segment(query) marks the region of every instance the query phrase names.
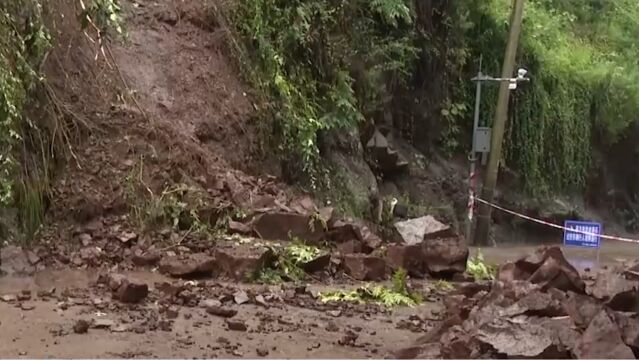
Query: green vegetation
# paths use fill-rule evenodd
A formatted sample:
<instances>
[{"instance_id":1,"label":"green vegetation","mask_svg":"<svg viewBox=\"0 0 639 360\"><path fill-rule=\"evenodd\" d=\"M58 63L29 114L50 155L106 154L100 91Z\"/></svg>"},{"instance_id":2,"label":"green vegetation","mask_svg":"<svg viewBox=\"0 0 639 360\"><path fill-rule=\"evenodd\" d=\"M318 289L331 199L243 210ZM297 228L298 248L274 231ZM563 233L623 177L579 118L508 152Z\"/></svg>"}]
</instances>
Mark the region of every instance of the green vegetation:
<instances>
[{"instance_id":1,"label":"green vegetation","mask_svg":"<svg viewBox=\"0 0 639 360\"><path fill-rule=\"evenodd\" d=\"M414 306L422 302L421 295L410 292L407 285L407 272L403 269L399 269L393 276L391 289L382 285L372 287L368 284L351 291L331 291L318 294L322 302L337 301L345 301L361 303L374 303L390 307L401 306Z\"/></svg>"},{"instance_id":2,"label":"green vegetation","mask_svg":"<svg viewBox=\"0 0 639 360\"><path fill-rule=\"evenodd\" d=\"M251 56L250 61L256 65L249 77L273 102L271 114L274 118L280 151L292 165L307 174L313 186L324 180L326 170L321 166L317 135L322 132L358 126L367 114L377 110L393 89L386 86L388 76L396 84L403 84L411 72L411 67L417 52L410 39L414 10L409 0L363 1L306 1L259 0L240 3L234 17L238 32L246 38ZM351 68L356 62L361 69L360 74L355 74Z\"/></svg>"},{"instance_id":3,"label":"green vegetation","mask_svg":"<svg viewBox=\"0 0 639 360\"><path fill-rule=\"evenodd\" d=\"M586 182L594 150L614 143L636 119L635 115L639 109L639 71L636 65L638 50L634 43L639 31L639 3L631 0L594 0L590 1L570 0L527 0L526 4L524 25L518 63L528 69L533 82L518 91L512 104L514 108L508 128L505 158L507 165L525 175L525 184L528 190L536 194L565 189L582 189ZM483 52L485 72L498 75L506 37L510 2L505 0L469 1L470 17L474 25L467 33L468 45L476 56ZM495 96L486 96L483 107L490 111L494 108Z\"/></svg>"},{"instance_id":4,"label":"green vegetation","mask_svg":"<svg viewBox=\"0 0 639 360\"><path fill-rule=\"evenodd\" d=\"M26 240L31 239L38 231L43 221L54 159L60 154L70 149L67 120L57 98L53 93L40 69L51 47L50 31L45 26L45 15L56 14L56 6L40 0L9 0L0 2L0 206L17 209L19 223ZM123 33L117 0L78 0L84 10L81 15L84 31L89 23L96 27L95 32L102 38L109 36L112 28L118 33ZM0 236L4 236L6 229L0 229Z\"/></svg>"},{"instance_id":5,"label":"green vegetation","mask_svg":"<svg viewBox=\"0 0 639 360\"><path fill-rule=\"evenodd\" d=\"M486 263L484 259L483 255L479 249L476 254L472 257L468 259L467 264L467 273L474 277L477 280L493 280L497 273L497 268L495 265Z\"/></svg>"},{"instance_id":6,"label":"green vegetation","mask_svg":"<svg viewBox=\"0 0 639 360\"><path fill-rule=\"evenodd\" d=\"M323 254L322 250L316 247L303 244L298 241L285 247L271 247L271 251L275 254L276 258L274 264L270 267L262 269L259 273L254 275L252 281L264 284L278 284L287 281L299 282L307 279L307 274L303 268L303 265L314 260Z\"/></svg>"},{"instance_id":7,"label":"green vegetation","mask_svg":"<svg viewBox=\"0 0 639 360\"><path fill-rule=\"evenodd\" d=\"M341 1L311 0L304 1L259 0L242 3L236 10L234 20L238 33L245 38L252 70L249 76L268 97L283 153L316 180L322 166L319 160L318 134L341 128L363 127L362 119L379 119L385 109L400 117L400 126L411 129L410 138L420 137L419 126L438 132L435 140L441 153L450 154L466 151L474 88L469 79L477 70L477 61L482 54L485 73L499 75L508 28L511 0L472 0L453 5L435 5L436 18L417 0ZM639 72L636 66L638 51L634 43L639 31L639 3L632 0L527 0L518 64L528 68L532 81L515 92L504 152L505 165L523 175L524 187L531 193L541 195L566 190L583 190L595 152L613 144L634 124L639 105ZM496 87L487 86L484 93L482 118L491 121L496 98ZM432 93L431 82L442 83L443 95ZM429 73L423 68L424 63L437 67L437 72ZM405 101L414 105L398 109L395 101ZM421 108L422 103L431 103L430 110Z\"/></svg>"}]
</instances>

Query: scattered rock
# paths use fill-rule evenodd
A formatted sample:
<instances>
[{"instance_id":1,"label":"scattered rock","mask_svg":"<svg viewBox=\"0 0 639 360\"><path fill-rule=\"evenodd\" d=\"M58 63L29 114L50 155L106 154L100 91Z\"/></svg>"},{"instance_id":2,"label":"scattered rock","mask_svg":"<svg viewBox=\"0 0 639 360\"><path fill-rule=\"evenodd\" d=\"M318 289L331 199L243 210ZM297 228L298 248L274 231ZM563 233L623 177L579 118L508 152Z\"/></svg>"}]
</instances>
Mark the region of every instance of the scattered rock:
<instances>
[{"instance_id":1,"label":"scattered rock","mask_svg":"<svg viewBox=\"0 0 639 360\"><path fill-rule=\"evenodd\" d=\"M498 279L505 282L525 280L535 284L540 284L543 289L555 288L564 291L571 291L582 294L585 294L585 284L576 270L565 258L559 247L554 246L552 247L542 247L532 254L514 262L505 264L500 267L498 275Z\"/></svg>"},{"instance_id":2,"label":"scattered rock","mask_svg":"<svg viewBox=\"0 0 639 360\"><path fill-rule=\"evenodd\" d=\"M570 291L567 298L562 303L563 308L570 317L573 323L580 329L585 330L593 319L603 308L603 304L595 299L585 295L578 294Z\"/></svg>"},{"instance_id":3,"label":"scattered rock","mask_svg":"<svg viewBox=\"0 0 639 360\"><path fill-rule=\"evenodd\" d=\"M234 234L238 234L247 235L252 233L252 229L250 226L243 223L231 220L229 220L228 225L228 227L229 233Z\"/></svg>"},{"instance_id":4,"label":"scattered rock","mask_svg":"<svg viewBox=\"0 0 639 360\"><path fill-rule=\"evenodd\" d=\"M142 252L141 254L136 254L132 257L132 261L135 265L140 266L154 266L159 263L161 259L161 255L156 252Z\"/></svg>"},{"instance_id":5,"label":"scattered rock","mask_svg":"<svg viewBox=\"0 0 639 360\"><path fill-rule=\"evenodd\" d=\"M363 247L362 243L358 240L348 240L348 241L341 243L339 243L336 247L336 251L339 253L343 255L361 253L363 252Z\"/></svg>"},{"instance_id":6,"label":"scattered rock","mask_svg":"<svg viewBox=\"0 0 639 360\"><path fill-rule=\"evenodd\" d=\"M23 311L30 311L34 309L35 309L35 305L31 303L22 303L21 302L20 307Z\"/></svg>"},{"instance_id":7,"label":"scattered rock","mask_svg":"<svg viewBox=\"0 0 639 360\"><path fill-rule=\"evenodd\" d=\"M421 345L404 348L391 353L390 357L397 359L437 359L442 358L440 350L440 343L431 343L429 344Z\"/></svg>"},{"instance_id":8,"label":"scattered rock","mask_svg":"<svg viewBox=\"0 0 639 360\"><path fill-rule=\"evenodd\" d=\"M82 320L77 320L73 327L73 329L74 333L78 334L82 334L87 333L90 325L88 321L84 320L80 319Z\"/></svg>"},{"instance_id":9,"label":"scattered rock","mask_svg":"<svg viewBox=\"0 0 639 360\"><path fill-rule=\"evenodd\" d=\"M124 280L121 284L117 290L115 294L115 298L120 301L126 303L137 303L141 301L146 298L149 292L148 286L144 284L132 282L128 280Z\"/></svg>"},{"instance_id":10,"label":"scattered rock","mask_svg":"<svg viewBox=\"0 0 639 360\"><path fill-rule=\"evenodd\" d=\"M550 348L554 346L552 336L550 331L541 326L533 324L525 317L519 317L514 319L496 318L492 321L483 325L478 331L477 339L483 343L487 344L494 348L499 353L504 354L510 358L536 357L548 352Z\"/></svg>"},{"instance_id":11,"label":"scattered rock","mask_svg":"<svg viewBox=\"0 0 639 360\"><path fill-rule=\"evenodd\" d=\"M619 328L611 318L608 310L601 310L593 319L577 344L574 350L575 355L579 358L586 359L628 359L635 357L630 347L625 344L622 339L622 335Z\"/></svg>"},{"instance_id":12,"label":"scattered rock","mask_svg":"<svg viewBox=\"0 0 639 360\"><path fill-rule=\"evenodd\" d=\"M27 301L31 299L31 291L27 290L22 290L17 296L17 300L20 301Z\"/></svg>"},{"instance_id":13,"label":"scattered rock","mask_svg":"<svg viewBox=\"0 0 639 360\"><path fill-rule=\"evenodd\" d=\"M98 318L94 320L91 326L91 327L97 329L111 329L114 325L115 327L115 323L113 320L104 318Z\"/></svg>"},{"instance_id":14,"label":"scattered rock","mask_svg":"<svg viewBox=\"0 0 639 360\"><path fill-rule=\"evenodd\" d=\"M222 306L222 304L219 300L213 299L204 299L206 300L201 300L199 304L199 307L203 308L207 309L205 308L216 306Z\"/></svg>"},{"instance_id":15,"label":"scattered rock","mask_svg":"<svg viewBox=\"0 0 639 360\"><path fill-rule=\"evenodd\" d=\"M331 255L329 253L321 254L314 259L308 262L300 264L301 268L308 273L311 274L323 271L328 268L331 262Z\"/></svg>"},{"instance_id":16,"label":"scattered rock","mask_svg":"<svg viewBox=\"0 0 639 360\"><path fill-rule=\"evenodd\" d=\"M390 245L387 250L386 258L389 266L394 272L401 267L406 270L411 277L422 278L427 271L422 254L422 249L421 245Z\"/></svg>"},{"instance_id":17,"label":"scattered rock","mask_svg":"<svg viewBox=\"0 0 639 360\"><path fill-rule=\"evenodd\" d=\"M613 310L618 311L635 312L639 312L639 282L628 280L619 274L611 270L599 272L592 287L591 292L594 297L603 301Z\"/></svg>"},{"instance_id":18,"label":"scattered rock","mask_svg":"<svg viewBox=\"0 0 639 360\"><path fill-rule=\"evenodd\" d=\"M30 262L27 254L21 247L13 246L4 246L0 252L0 274L13 275L31 275L35 270L34 266Z\"/></svg>"},{"instance_id":19,"label":"scattered rock","mask_svg":"<svg viewBox=\"0 0 639 360\"><path fill-rule=\"evenodd\" d=\"M256 350L256 354L261 357L264 357L269 355L269 351L268 348L264 347L258 347Z\"/></svg>"},{"instance_id":20,"label":"scattered rock","mask_svg":"<svg viewBox=\"0 0 639 360\"><path fill-rule=\"evenodd\" d=\"M2 300L4 302L14 302L18 300L17 295L13 294L6 294L1 296L0 295L0 300Z\"/></svg>"},{"instance_id":21,"label":"scattered rock","mask_svg":"<svg viewBox=\"0 0 639 360\"><path fill-rule=\"evenodd\" d=\"M416 245L421 244L424 239L434 239L440 237L448 237L452 236L451 227L438 221L432 216L430 215L398 222L394 224L394 227L397 231L403 240L404 244L411 245Z\"/></svg>"},{"instance_id":22,"label":"scattered rock","mask_svg":"<svg viewBox=\"0 0 639 360\"><path fill-rule=\"evenodd\" d=\"M351 254L344 256L342 265L346 273L357 280L378 281L384 279L387 274L387 266L385 260L379 257L361 254Z\"/></svg>"},{"instance_id":23,"label":"scattered rock","mask_svg":"<svg viewBox=\"0 0 639 360\"><path fill-rule=\"evenodd\" d=\"M618 327L622 335L623 342L632 348L635 355L639 349L639 314L635 313L619 312L614 313L614 320Z\"/></svg>"},{"instance_id":24,"label":"scattered rock","mask_svg":"<svg viewBox=\"0 0 639 360\"><path fill-rule=\"evenodd\" d=\"M189 277L201 275L211 274L216 267L215 259L204 254L198 253L187 256L187 258L170 257L164 258L160 261L159 270L163 273L175 277Z\"/></svg>"},{"instance_id":25,"label":"scattered rock","mask_svg":"<svg viewBox=\"0 0 639 360\"><path fill-rule=\"evenodd\" d=\"M91 235L90 235L86 233L82 233L78 237L81 243L84 247L89 246L91 243L92 239Z\"/></svg>"},{"instance_id":26,"label":"scattered rock","mask_svg":"<svg viewBox=\"0 0 639 360\"><path fill-rule=\"evenodd\" d=\"M431 274L436 275L451 275L457 273L462 273L466 271L466 266L469 254L469 251L463 237L459 236L444 238L425 238L422 244L422 257L426 267Z\"/></svg>"},{"instance_id":27,"label":"scattered rock","mask_svg":"<svg viewBox=\"0 0 639 360\"><path fill-rule=\"evenodd\" d=\"M176 319L179 315L179 308L176 306L169 306L164 312L165 315L167 319Z\"/></svg>"},{"instance_id":28,"label":"scattered rock","mask_svg":"<svg viewBox=\"0 0 639 360\"><path fill-rule=\"evenodd\" d=\"M237 310L213 305L214 306L210 306L206 307L206 312L209 314L226 318L230 318L236 315L238 312Z\"/></svg>"},{"instance_id":29,"label":"scattered rock","mask_svg":"<svg viewBox=\"0 0 639 360\"><path fill-rule=\"evenodd\" d=\"M329 321L325 329L326 331L331 332L335 332L339 331L339 328L335 322L331 321Z\"/></svg>"},{"instance_id":30,"label":"scattered rock","mask_svg":"<svg viewBox=\"0 0 639 360\"><path fill-rule=\"evenodd\" d=\"M243 321L239 320L227 320L226 323L229 330L238 331L247 331L247 327L245 323Z\"/></svg>"},{"instance_id":31,"label":"scattered rock","mask_svg":"<svg viewBox=\"0 0 639 360\"><path fill-rule=\"evenodd\" d=\"M310 243L316 243L324 237L324 229L320 226L315 226L311 229L310 225L313 220L312 215L304 214L276 211L258 214L252 221L252 227L256 234L261 238L267 240L288 240L292 237L296 238L300 238Z\"/></svg>"},{"instance_id":32,"label":"scattered rock","mask_svg":"<svg viewBox=\"0 0 639 360\"><path fill-rule=\"evenodd\" d=\"M137 240L138 236L138 234L131 232L124 232L118 236L118 238L122 243L127 244L132 241Z\"/></svg>"},{"instance_id":33,"label":"scattered rock","mask_svg":"<svg viewBox=\"0 0 639 360\"><path fill-rule=\"evenodd\" d=\"M225 276L238 281L244 280L249 276L268 266L273 259L273 254L269 248L262 246L257 246L249 244L243 244L231 247L223 248L217 248L215 254L216 274L219 276Z\"/></svg>"},{"instance_id":34,"label":"scattered rock","mask_svg":"<svg viewBox=\"0 0 639 360\"><path fill-rule=\"evenodd\" d=\"M250 301L250 299L246 292L241 290L237 290L233 295L233 298L236 304L241 305Z\"/></svg>"},{"instance_id":35,"label":"scattered rock","mask_svg":"<svg viewBox=\"0 0 639 360\"><path fill-rule=\"evenodd\" d=\"M338 340L338 344L340 345L347 346L355 346L355 343L358 338L358 334L357 334L352 331L348 330L340 340Z\"/></svg>"}]
</instances>

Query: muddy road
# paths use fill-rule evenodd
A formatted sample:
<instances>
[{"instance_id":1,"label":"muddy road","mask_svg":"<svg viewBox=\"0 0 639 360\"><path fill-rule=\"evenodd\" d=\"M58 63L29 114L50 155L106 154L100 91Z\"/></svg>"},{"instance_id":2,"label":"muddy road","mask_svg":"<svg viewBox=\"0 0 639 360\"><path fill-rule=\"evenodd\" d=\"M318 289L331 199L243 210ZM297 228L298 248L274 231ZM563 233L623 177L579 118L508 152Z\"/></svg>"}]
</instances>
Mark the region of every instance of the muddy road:
<instances>
[{"instance_id":1,"label":"muddy road","mask_svg":"<svg viewBox=\"0 0 639 360\"><path fill-rule=\"evenodd\" d=\"M38 358L51 357L62 358L173 357L192 358L233 357L356 358L381 357L399 344L410 342L435 323L415 315L434 318L440 306L435 302L426 302L414 308L400 308L389 310L368 306L351 306L324 308L303 294L289 298L279 286L237 286L209 281L198 281L199 285L206 289L202 295L214 301L230 293L263 294L263 303L255 303L254 299L238 305L234 300L228 308L238 313L230 318L209 314L202 301L194 306L174 306L164 312L156 296L159 291L156 284L175 281L151 272L135 272L125 274L130 280L150 285L149 301L133 305L126 305L111 299L111 295L92 287L99 275L90 271L65 270L41 272L29 277L7 276L0 278L0 329L3 340L0 344L0 356ZM82 320L92 323L85 333L77 333L75 327ZM309 287L308 292L319 291L328 287ZM23 299L14 301L9 295Z\"/></svg>"}]
</instances>

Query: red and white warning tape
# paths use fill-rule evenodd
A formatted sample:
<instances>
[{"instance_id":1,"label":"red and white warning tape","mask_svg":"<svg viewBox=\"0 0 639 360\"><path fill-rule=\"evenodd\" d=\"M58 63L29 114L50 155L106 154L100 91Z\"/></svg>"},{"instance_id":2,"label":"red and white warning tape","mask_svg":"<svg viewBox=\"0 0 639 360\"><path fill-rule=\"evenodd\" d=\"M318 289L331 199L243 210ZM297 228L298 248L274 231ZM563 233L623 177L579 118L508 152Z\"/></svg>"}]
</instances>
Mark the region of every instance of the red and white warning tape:
<instances>
[{"instance_id":1,"label":"red and white warning tape","mask_svg":"<svg viewBox=\"0 0 639 360\"><path fill-rule=\"evenodd\" d=\"M502 207L498 205L488 202L478 197L474 197L474 200L506 213L537 223L551 227L562 230L568 230L574 233L579 233L585 235L597 236L603 239L613 240L626 242L633 243L639 243L639 240L635 239L628 238L609 235L592 233L569 228L556 224L548 222L525 215Z\"/></svg>"}]
</instances>

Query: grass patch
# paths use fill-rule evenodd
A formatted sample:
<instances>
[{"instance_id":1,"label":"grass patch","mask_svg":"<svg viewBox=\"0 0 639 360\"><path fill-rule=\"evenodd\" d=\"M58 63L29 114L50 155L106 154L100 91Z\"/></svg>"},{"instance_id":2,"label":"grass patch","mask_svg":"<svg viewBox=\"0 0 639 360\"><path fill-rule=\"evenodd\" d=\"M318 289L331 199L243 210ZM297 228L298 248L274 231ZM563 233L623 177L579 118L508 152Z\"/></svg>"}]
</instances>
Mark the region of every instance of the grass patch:
<instances>
[{"instance_id":1,"label":"grass patch","mask_svg":"<svg viewBox=\"0 0 639 360\"><path fill-rule=\"evenodd\" d=\"M485 262L483 255L479 249L476 254L472 257L468 259L467 264L467 268L466 272L472 276L477 280L491 280L495 279L497 272L497 267L496 265Z\"/></svg>"},{"instance_id":2,"label":"grass patch","mask_svg":"<svg viewBox=\"0 0 639 360\"><path fill-rule=\"evenodd\" d=\"M411 307L417 305L423 301L420 295L409 291L407 284L407 272L403 269L399 269L393 276L391 289L383 285L373 286L368 284L351 291L346 291L342 290L325 292L319 294L321 302L340 301L344 301L360 303L372 303L382 305L389 307L403 306L407 306Z\"/></svg>"},{"instance_id":3,"label":"grass patch","mask_svg":"<svg viewBox=\"0 0 639 360\"><path fill-rule=\"evenodd\" d=\"M264 284L278 284L289 281L297 282L305 280L308 275L303 268L303 265L312 261L323 255L323 251L316 247L298 243L294 243L284 247L270 247L271 251L275 254L276 260L271 267L262 269L249 280L253 282Z\"/></svg>"}]
</instances>

